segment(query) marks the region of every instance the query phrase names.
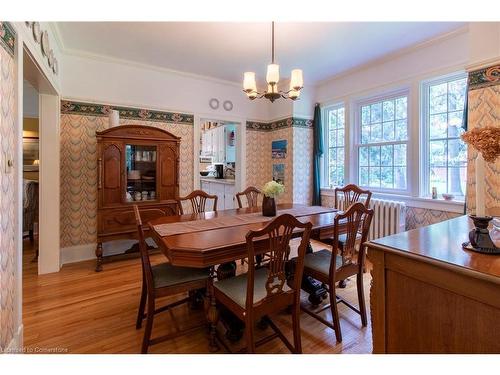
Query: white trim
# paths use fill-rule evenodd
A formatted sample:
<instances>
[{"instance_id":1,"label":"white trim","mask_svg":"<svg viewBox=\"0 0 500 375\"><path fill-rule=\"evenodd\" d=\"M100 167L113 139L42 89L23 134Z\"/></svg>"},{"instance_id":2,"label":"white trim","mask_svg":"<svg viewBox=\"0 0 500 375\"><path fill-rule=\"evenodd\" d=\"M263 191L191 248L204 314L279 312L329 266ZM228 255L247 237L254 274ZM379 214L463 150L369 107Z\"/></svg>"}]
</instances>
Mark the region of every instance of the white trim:
<instances>
[{"instance_id":1,"label":"white trim","mask_svg":"<svg viewBox=\"0 0 500 375\"><path fill-rule=\"evenodd\" d=\"M381 199L395 201L400 201L405 202L406 206L412 207L436 210L448 212L460 213L464 213L464 201L447 201L440 199L435 200L431 199L395 194L387 194L375 192L372 196L375 199ZM321 191L321 195L326 196L334 196L334 189L324 188Z\"/></svg>"},{"instance_id":2,"label":"white trim","mask_svg":"<svg viewBox=\"0 0 500 375\"><path fill-rule=\"evenodd\" d=\"M61 265L83 261L96 259L95 251L97 244L96 243L92 244L87 244L61 248Z\"/></svg>"},{"instance_id":3,"label":"white trim","mask_svg":"<svg viewBox=\"0 0 500 375\"><path fill-rule=\"evenodd\" d=\"M419 85L420 110L419 113L419 128L420 158L419 169L418 169L420 178L418 196L422 198L427 199L431 196L429 170L430 170L429 149L429 144L430 140L429 135L429 115L428 111L429 105L429 93L428 93L430 86L449 82L450 81L468 78L466 72L462 70L422 80ZM448 115L448 107L446 113ZM445 168L448 172L448 167Z\"/></svg>"},{"instance_id":4,"label":"white trim","mask_svg":"<svg viewBox=\"0 0 500 375\"><path fill-rule=\"evenodd\" d=\"M500 64L500 58L498 57L493 57L495 58L491 58L484 60L468 65L467 64L465 68L466 72L470 72L475 71L492 66L499 64Z\"/></svg>"},{"instance_id":5,"label":"white trim","mask_svg":"<svg viewBox=\"0 0 500 375\"><path fill-rule=\"evenodd\" d=\"M14 333L13 337L9 343L6 347L3 352L5 354L18 354L22 353L23 343L23 336L24 328L22 323L18 327L17 331Z\"/></svg>"},{"instance_id":6,"label":"white trim","mask_svg":"<svg viewBox=\"0 0 500 375\"><path fill-rule=\"evenodd\" d=\"M370 186L365 187L371 190L383 193L411 195L411 178L410 180L411 170L409 161L410 157L413 153L413 149L412 145L414 140L411 130L412 126L412 122L411 113L413 113L411 100L412 100L411 85L404 85L389 91L384 91L374 95L366 96L355 98L351 101L352 105L352 110L351 115L354 120L350 126L352 133L352 142L350 142L350 169L349 173L350 179L345 181L352 181L363 188L359 181L359 147L383 145L406 144L406 189L392 189L378 188ZM360 111L362 106L369 105L391 99L401 98L399 97L407 97L407 141L393 141L374 143L361 144L361 126Z\"/></svg>"},{"instance_id":7,"label":"white trim","mask_svg":"<svg viewBox=\"0 0 500 375\"><path fill-rule=\"evenodd\" d=\"M329 141L329 111L336 111L342 108L344 109L344 146L343 144L344 152L344 182L348 180L347 166L349 163L347 150L349 145L347 139L348 128L347 119L346 107L344 102L337 102L337 103L322 107L321 108L321 112L323 132L323 154L320 163L320 169L321 173L320 178L320 186L331 186L329 179L329 152L330 148ZM338 148L337 144L336 148Z\"/></svg>"}]
</instances>

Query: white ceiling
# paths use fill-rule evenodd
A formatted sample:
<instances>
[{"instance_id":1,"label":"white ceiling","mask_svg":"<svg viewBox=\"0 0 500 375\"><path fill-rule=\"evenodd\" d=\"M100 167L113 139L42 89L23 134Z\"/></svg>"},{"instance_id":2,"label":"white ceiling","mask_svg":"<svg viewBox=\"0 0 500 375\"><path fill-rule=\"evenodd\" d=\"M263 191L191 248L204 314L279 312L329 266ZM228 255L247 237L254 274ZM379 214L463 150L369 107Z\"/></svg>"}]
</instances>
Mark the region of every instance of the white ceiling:
<instances>
[{"instance_id":1,"label":"white ceiling","mask_svg":"<svg viewBox=\"0 0 500 375\"><path fill-rule=\"evenodd\" d=\"M99 55L236 82L242 82L243 71L256 71L258 81L264 82L265 67L270 61L271 28L269 23L165 22L59 22L57 26L63 50L67 52ZM310 23L277 23L275 28L276 38L276 59L280 66L282 77L287 77L292 68L303 68L305 84L312 84L396 51L461 27L464 23L426 22Z\"/></svg>"}]
</instances>

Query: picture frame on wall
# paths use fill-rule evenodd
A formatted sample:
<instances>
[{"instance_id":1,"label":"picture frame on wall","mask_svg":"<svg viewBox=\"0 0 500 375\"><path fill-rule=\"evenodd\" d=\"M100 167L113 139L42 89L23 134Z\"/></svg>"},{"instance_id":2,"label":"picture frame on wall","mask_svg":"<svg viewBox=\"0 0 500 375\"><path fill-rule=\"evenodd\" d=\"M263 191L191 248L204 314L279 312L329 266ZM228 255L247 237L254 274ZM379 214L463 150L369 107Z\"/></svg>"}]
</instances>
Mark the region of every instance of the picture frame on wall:
<instances>
[{"instance_id":1,"label":"picture frame on wall","mask_svg":"<svg viewBox=\"0 0 500 375\"><path fill-rule=\"evenodd\" d=\"M273 141L272 142L272 159L284 159L286 158L287 150L287 140L275 140Z\"/></svg>"},{"instance_id":2,"label":"picture frame on wall","mask_svg":"<svg viewBox=\"0 0 500 375\"><path fill-rule=\"evenodd\" d=\"M39 172L39 137L23 137L23 172Z\"/></svg>"}]
</instances>

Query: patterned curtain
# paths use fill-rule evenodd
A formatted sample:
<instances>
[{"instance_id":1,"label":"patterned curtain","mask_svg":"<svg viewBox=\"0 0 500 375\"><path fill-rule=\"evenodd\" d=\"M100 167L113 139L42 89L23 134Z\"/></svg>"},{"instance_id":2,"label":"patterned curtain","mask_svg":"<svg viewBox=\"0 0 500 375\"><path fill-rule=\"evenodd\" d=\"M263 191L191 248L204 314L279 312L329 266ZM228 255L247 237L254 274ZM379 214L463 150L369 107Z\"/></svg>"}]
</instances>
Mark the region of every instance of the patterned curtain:
<instances>
[{"instance_id":1,"label":"patterned curtain","mask_svg":"<svg viewBox=\"0 0 500 375\"><path fill-rule=\"evenodd\" d=\"M320 161L323 154L323 131L321 121L321 114L320 105L316 104L314 112L313 127L313 135L314 139L313 150L313 192L312 205L321 205L320 166Z\"/></svg>"}]
</instances>

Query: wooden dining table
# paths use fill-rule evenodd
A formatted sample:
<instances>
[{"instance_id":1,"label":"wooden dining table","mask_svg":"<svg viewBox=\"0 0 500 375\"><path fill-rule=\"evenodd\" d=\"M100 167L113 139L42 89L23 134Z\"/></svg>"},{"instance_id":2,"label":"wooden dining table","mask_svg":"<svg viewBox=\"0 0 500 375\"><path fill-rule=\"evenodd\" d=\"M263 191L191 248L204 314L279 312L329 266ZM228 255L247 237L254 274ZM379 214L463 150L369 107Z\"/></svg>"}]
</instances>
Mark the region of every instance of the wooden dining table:
<instances>
[{"instance_id":1,"label":"wooden dining table","mask_svg":"<svg viewBox=\"0 0 500 375\"><path fill-rule=\"evenodd\" d=\"M233 275L236 268L236 261L247 257L246 241L245 236L251 230L259 230L272 219L261 215L261 207L252 207L194 214L188 214L162 217L149 222L150 234L158 245L161 251L173 265L177 266L201 268L208 268L210 276L206 296L206 306L207 318L210 324L210 351L218 351L218 345L216 339L216 325L219 317L213 292L213 281L216 277L220 279ZM313 226L312 238L319 238L321 232L333 230L334 219L338 211L331 208L293 204L277 204L278 215L285 213L290 213L302 222L311 222ZM264 239L255 243L255 254L261 254L266 253L267 243ZM294 235L299 236L301 231L297 231Z\"/></svg>"}]
</instances>

